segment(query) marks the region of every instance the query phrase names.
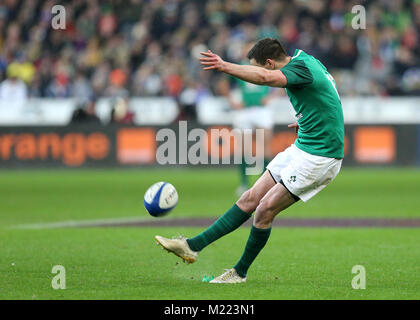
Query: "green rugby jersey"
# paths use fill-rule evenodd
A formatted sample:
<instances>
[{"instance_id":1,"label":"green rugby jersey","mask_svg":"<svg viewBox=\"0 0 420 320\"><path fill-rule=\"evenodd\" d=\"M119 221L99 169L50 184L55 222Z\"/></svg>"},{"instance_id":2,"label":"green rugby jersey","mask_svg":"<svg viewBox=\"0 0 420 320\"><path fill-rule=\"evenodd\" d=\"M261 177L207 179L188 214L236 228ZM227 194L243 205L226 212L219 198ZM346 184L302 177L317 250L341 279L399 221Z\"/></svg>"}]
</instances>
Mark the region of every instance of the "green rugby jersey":
<instances>
[{"instance_id":1,"label":"green rugby jersey","mask_svg":"<svg viewBox=\"0 0 420 320\"><path fill-rule=\"evenodd\" d=\"M238 87L240 90L241 96L244 107L262 106L263 104L262 100L266 97L269 93L270 88L266 86L262 86L251 83L238 79L237 80Z\"/></svg>"},{"instance_id":2,"label":"green rugby jersey","mask_svg":"<svg viewBox=\"0 0 420 320\"><path fill-rule=\"evenodd\" d=\"M333 158L343 158L344 140L344 124L343 113L340 98L336 87L336 83L323 64L317 59L301 50L296 50L290 62L285 66L281 70L287 79L286 91L296 113L297 121L299 125L298 137L294 144L300 149L310 154Z\"/></svg>"}]
</instances>

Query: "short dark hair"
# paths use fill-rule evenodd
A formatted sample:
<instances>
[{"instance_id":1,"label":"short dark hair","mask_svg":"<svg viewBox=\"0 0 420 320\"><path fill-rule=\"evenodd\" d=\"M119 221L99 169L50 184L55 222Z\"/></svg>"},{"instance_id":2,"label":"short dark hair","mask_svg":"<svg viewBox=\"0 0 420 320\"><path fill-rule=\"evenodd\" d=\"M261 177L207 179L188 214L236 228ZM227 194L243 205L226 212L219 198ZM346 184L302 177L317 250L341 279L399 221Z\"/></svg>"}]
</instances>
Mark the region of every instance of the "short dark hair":
<instances>
[{"instance_id":1,"label":"short dark hair","mask_svg":"<svg viewBox=\"0 0 420 320\"><path fill-rule=\"evenodd\" d=\"M251 49L248 53L247 56L248 59L254 59L259 64L264 65L267 59L281 60L287 56L286 50L284 48L278 40L271 38L265 38L258 41Z\"/></svg>"}]
</instances>

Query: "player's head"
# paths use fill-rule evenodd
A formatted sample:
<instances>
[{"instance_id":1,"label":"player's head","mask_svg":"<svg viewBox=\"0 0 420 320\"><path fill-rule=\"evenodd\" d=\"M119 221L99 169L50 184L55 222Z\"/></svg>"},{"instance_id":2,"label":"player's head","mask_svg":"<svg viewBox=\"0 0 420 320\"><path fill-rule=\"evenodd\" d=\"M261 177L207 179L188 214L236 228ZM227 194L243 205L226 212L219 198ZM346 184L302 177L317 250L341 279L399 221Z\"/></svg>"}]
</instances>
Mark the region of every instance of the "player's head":
<instances>
[{"instance_id":1,"label":"player's head","mask_svg":"<svg viewBox=\"0 0 420 320\"><path fill-rule=\"evenodd\" d=\"M263 67L267 69L275 69L275 62L280 62L284 60L288 55L284 48L278 40L271 38L264 38L266 39L259 40L251 49L248 53L247 57L252 65Z\"/></svg>"}]
</instances>

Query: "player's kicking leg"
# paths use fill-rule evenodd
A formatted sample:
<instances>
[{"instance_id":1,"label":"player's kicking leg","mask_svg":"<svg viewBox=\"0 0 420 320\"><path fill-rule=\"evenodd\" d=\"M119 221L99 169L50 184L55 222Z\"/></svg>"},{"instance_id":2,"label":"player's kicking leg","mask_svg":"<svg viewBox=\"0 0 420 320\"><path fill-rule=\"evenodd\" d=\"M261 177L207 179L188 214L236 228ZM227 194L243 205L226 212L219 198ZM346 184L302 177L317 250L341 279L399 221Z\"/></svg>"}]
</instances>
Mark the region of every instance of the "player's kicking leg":
<instances>
[{"instance_id":1,"label":"player's kicking leg","mask_svg":"<svg viewBox=\"0 0 420 320\"><path fill-rule=\"evenodd\" d=\"M161 236L155 236L155 240L166 250L175 254L188 263L194 263L197 259L198 253L210 244L225 235L235 230L251 217L252 214L259 205L261 200L266 194L275 185L275 181L267 170L256 182L251 189L247 190L233 206L207 229L195 237L188 239L181 237L173 239L169 239Z\"/></svg>"},{"instance_id":2,"label":"player's kicking leg","mask_svg":"<svg viewBox=\"0 0 420 320\"><path fill-rule=\"evenodd\" d=\"M337 175L340 170L342 161L341 159L330 158L312 155L298 149L294 144L290 147L280 153L271 161L267 168L277 184L268 191L257 207L253 225L244 251L238 263L232 268L222 275L214 279L211 283L234 283L245 282L248 269L254 260L265 245L271 233L271 225L274 218L277 214L288 207L296 201L300 199L305 202L309 200L329 184Z\"/></svg>"},{"instance_id":3,"label":"player's kicking leg","mask_svg":"<svg viewBox=\"0 0 420 320\"><path fill-rule=\"evenodd\" d=\"M287 208L298 200L298 198L293 196L282 184L278 183L272 187L262 199L256 209L252 228L243 253L240 259L232 269L228 269L226 272L209 282L212 283L238 283L245 282L247 272L250 266L267 242L271 232L271 224L277 214Z\"/></svg>"}]
</instances>

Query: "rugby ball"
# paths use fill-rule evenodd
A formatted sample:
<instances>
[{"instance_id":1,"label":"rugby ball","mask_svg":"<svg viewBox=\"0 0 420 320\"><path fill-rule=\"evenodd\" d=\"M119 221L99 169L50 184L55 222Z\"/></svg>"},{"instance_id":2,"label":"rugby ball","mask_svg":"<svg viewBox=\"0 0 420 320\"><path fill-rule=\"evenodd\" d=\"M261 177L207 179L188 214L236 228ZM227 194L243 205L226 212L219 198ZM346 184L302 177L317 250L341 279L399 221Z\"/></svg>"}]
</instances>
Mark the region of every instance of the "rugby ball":
<instances>
[{"instance_id":1,"label":"rugby ball","mask_svg":"<svg viewBox=\"0 0 420 320\"><path fill-rule=\"evenodd\" d=\"M149 214L155 217L161 217L167 214L177 205L178 201L178 194L174 186L167 182L158 182L149 187L144 196L144 205Z\"/></svg>"}]
</instances>

